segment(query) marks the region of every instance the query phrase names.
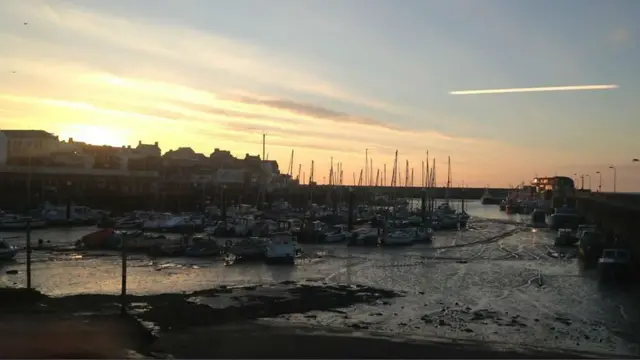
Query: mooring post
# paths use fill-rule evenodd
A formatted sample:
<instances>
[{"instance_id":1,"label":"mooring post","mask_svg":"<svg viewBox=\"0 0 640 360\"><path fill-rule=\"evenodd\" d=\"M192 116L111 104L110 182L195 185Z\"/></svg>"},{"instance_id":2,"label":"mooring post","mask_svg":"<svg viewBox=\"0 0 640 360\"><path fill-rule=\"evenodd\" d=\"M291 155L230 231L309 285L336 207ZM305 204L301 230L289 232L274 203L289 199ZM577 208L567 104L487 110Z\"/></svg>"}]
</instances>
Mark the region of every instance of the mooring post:
<instances>
[{"instance_id":1,"label":"mooring post","mask_svg":"<svg viewBox=\"0 0 640 360\"><path fill-rule=\"evenodd\" d=\"M121 253L122 258L121 261L122 267L121 272L122 276L121 283L121 306L120 310L121 316L126 316L127 298L127 246L126 237L120 235L121 241L121 248L122 246Z\"/></svg>"},{"instance_id":2,"label":"mooring post","mask_svg":"<svg viewBox=\"0 0 640 360\"><path fill-rule=\"evenodd\" d=\"M31 251L32 253L31 245L31 218L28 218L26 226L26 263L27 289L32 289L31 263Z\"/></svg>"}]
</instances>

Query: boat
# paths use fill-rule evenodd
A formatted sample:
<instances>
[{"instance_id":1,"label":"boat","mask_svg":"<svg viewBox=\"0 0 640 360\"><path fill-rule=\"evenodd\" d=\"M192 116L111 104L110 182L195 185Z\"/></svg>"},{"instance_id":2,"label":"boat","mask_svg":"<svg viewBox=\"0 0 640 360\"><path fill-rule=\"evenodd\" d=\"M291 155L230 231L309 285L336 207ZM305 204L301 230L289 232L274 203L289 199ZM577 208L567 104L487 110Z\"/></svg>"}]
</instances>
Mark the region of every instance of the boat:
<instances>
[{"instance_id":1,"label":"boat","mask_svg":"<svg viewBox=\"0 0 640 360\"><path fill-rule=\"evenodd\" d=\"M204 226L203 222L196 222L189 216L185 216L182 215L178 216L174 216L166 222L160 229L165 232L176 233L191 233L199 231L204 231Z\"/></svg>"},{"instance_id":2,"label":"boat","mask_svg":"<svg viewBox=\"0 0 640 360\"><path fill-rule=\"evenodd\" d=\"M629 251L625 249L613 248L603 250L602 256L598 261L597 272L600 280L614 280L612 281L626 280L631 274L631 255Z\"/></svg>"},{"instance_id":3,"label":"boat","mask_svg":"<svg viewBox=\"0 0 640 360\"><path fill-rule=\"evenodd\" d=\"M579 234L578 251L578 257L585 269L589 269L597 266L597 263L604 248L604 235L598 230L594 228L586 228L581 230Z\"/></svg>"},{"instance_id":4,"label":"boat","mask_svg":"<svg viewBox=\"0 0 640 360\"><path fill-rule=\"evenodd\" d=\"M215 241L211 239L200 236L196 236L190 240L194 243L185 249L184 255L188 257L206 257L217 256L221 254L222 250L221 246Z\"/></svg>"},{"instance_id":5,"label":"boat","mask_svg":"<svg viewBox=\"0 0 640 360\"><path fill-rule=\"evenodd\" d=\"M225 243L225 247L228 254L236 257L237 258L241 258L246 260L251 259L260 259L264 258L265 254L265 250L268 242L267 238L250 237L248 238L243 238L236 241L229 240Z\"/></svg>"},{"instance_id":6,"label":"boat","mask_svg":"<svg viewBox=\"0 0 640 360\"><path fill-rule=\"evenodd\" d=\"M108 228L104 228L90 233L83 236L76 242L76 247L86 249L114 250L118 249L120 247L121 239L119 238L120 234L116 233L113 229Z\"/></svg>"},{"instance_id":7,"label":"boat","mask_svg":"<svg viewBox=\"0 0 640 360\"><path fill-rule=\"evenodd\" d=\"M565 206L555 210L557 211L548 218L548 224L549 228L553 230L557 230L563 228L577 229L582 219L578 213L574 209Z\"/></svg>"},{"instance_id":8,"label":"boat","mask_svg":"<svg viewBox=\"0 0 640 360\"><path fill-rule=\"evenodd\" d=\"M6 261L13 260L19 251L18 248L11 244L5 240L0 238L0 261Z\"/></svg>"},{"instance_id":9,"label":"boat","mask_svg":"<svg viewBox=\"0 0 640 360\"><path fill-rule=\"evenodd\" d=\"M86 206L81 206L73 204L66 205L53 205L49 203L45 203L42 208L40 214L45 221L50 225L61 225L65 226L76 225L94 225L98 223L100 219L104 216L103 211L95 211Z\"/></svg>"},{"instance_id":10,"label":"boat","mask_svg":"<svg viewBox=\"0 0 640 360\"><path fill-rule=\"evenodd\" d=\"M558 230L554 241L554 245L557 246L569 246L574 244L579 241L573 230L569 229L564 229L564 228Z\"/></svg>"},{"instance_id":11,"label":"boat","mask_svg":"<svg viewBox=\"0 0 640 360\"><path fill-rule=\"evenodd\" d=\"M160 231L166 227L167 222L171 221L174 217L171 213L150 213L146 219L145 218L142 225L142 229L146 231Z\"/></svg>"},{"instance_id":12,"label":"boat","mask_svg":"<svg viewBox=\"0 0 640 360\"><path fill-rule=\"evenodd\" d=\"M328 243L333 243L340 242L346 240L349 234L347 230L347 225L334 225L327 230L324 234L323 242Z\"/></svg>"},{"instance_id":13,"label":"boat","mask_svg":"<svg viewBox=\"0 0 640 360\"><path fill-rule=\"evenodd\" d=\"M431 228L417 227L415 229L414 227L415 233L415 242L431 242L433 238L434 233L432 229Z\"/></svg>"},{"instance_id":14,"label":"boat","mask_svg":"<svg viewBox=\"0 0 640 360\"><path fill-rule=\"evenodd\" d=\"M295 263L296 249L296 238L289 232L277 232L270 236L265 248L265 262L272 263L293 264Z\"/></svg>"},{"instance_id":15,"label":"boat","mask_svg":"<svg viewBox=\"0 0 640 360\"><path fill-rule=\"evenodd\" d=\"M380 243L380 229L376 228L361 228L353 231L349 237L348 245L355 246L378 246Z\"/></svg>"},{"instance_id":16,"label":"boat","mask_svg":"<svg viewBox=\"0 0 640 360\"><path fill-rule=\"evenodd\" d=\"M531 222L535 228L536 227L546 226L546 211L542 209L536 208L531 214Z\"/></svg>"},{"instance_id":17,"label":"boat","mask_svg":"<svg viewBox=\"0 0 640 360\"><path fill-rule=\"evenodd\" d=\"M408 229L393 229L382 237L381 244L386 246L403 245L412 245L416 237L414 232L413 232Z\"/></svg>"},{"instance_id":18,"label":"boat","mask_svg":"<svg viewBox=\"0 0 640 360\"><path fill-rule=\"evenodd\" d=\"M47 223L44 219L40 219L23 216L16 215L12 214L4 214L0 219L0 230L9 231L26 230L28 224L31 229L43 228L46 227Z\"/></svg>"},{"instance_id":19,"label":"boat","mask_svg":"<svg viewBox=\"0 0 640 360\"><path fill-rule=\"evenodd\" d=\"M246 216L241 216L237 218L233 227L233 234L237 236L251 236L252 232L255 225L255 220L253 216L249 215L244 215Z\"/></svg>"},{"instance_id":20,"label":"boat","mask_svg":"<svg viewBox=\"0 0 640 360\"><path fill-rule=\"evenodd\" d=\"M489 191L488 188L485 188L485 192L482 196L480 201L482 205L499 205L502 201L503 199L496 197L492 196Z\"/></svg>"},{"instance_id":21,"label":"boat","mask_svg":"<svg viewBox=\"0 0 640 360\"><path fill-rule=\"evenodd\" d=\"M115 228L118 229L126 230L131 229L142 229L144 224L144 220L139 218L138 215L134 214L121 219L116 221L115 224Z\"/></svg>"}]
</instances>

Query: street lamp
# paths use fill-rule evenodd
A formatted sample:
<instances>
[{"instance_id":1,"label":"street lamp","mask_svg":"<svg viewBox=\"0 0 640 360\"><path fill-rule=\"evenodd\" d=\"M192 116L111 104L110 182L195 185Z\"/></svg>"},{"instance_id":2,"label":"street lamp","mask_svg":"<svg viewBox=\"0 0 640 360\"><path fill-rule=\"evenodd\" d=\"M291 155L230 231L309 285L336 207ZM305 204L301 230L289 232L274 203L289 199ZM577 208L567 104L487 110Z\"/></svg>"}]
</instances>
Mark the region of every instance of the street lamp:
<instances>
[{"instance_id":1,"label":"street lamp","mask_svg":"<svg viewBox=\"0 0 640 360\"><path fill-rule=\"evenodd\" d=\"M617 178L617 174L616 167L612 165L610 165L609 168L613 170L613 190L614 194L616 192ZM633 159L636 160L638 159Z\"/></svg>"},{"instance_id":2,"label":"street lamp","mask_svg":"<svg viewBox=\"0 0 640 360\"><path fill-rule=\"evenodd\" d=\"M590 174L586 174L584 175L588 180L588 189L591 190L591 178Z\"/></svg>"},{"instance_id":3,"label":"street lamp","mask_svg":"<svg viewBox=\"0 0 640 360\"><path fill-rule=\"evenodd\" d=\"M598 171L595 173L599 175L598 193L599 192L601 192L602 186L602 173L599 171Z\"/></svg>"}]
</instances>

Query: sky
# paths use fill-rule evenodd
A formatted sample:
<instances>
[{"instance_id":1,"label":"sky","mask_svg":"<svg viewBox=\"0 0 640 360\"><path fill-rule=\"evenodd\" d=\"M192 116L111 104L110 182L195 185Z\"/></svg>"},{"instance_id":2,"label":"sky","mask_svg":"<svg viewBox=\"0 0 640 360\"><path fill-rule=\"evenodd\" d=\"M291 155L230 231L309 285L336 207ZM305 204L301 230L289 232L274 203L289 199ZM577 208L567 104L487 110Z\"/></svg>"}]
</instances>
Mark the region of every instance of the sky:
<instances>
[{"instance_id":1,"label":"sky","mask_svg":"<svg viewBox=\"0 0 640 360\"><path fill-rule=\"evenodd\" d=\"M365 148L372 159L374 172L386 166L389 183L397 149L400 177L404 178L407 159L418 184L427 150L436 163L437 184L446 183L447 157L451 157L452 185L501 187L530 181L534 176L586 176L585 184L597 188L601 171L603 192L613 190L613 165L616 169L618 191L640 191L640 164L631 161L638 153L640 65L640 2L633 0L482 0L269 0L108 0L5 0L0 3L0 129L45 129L60 136L102 145L122 145L159 142L163 152L185 145L208 155L214 148L229 149L237 156L262 153L262 134L266 132L266 153L286 172L294 149L293 176L302 175L308 180L313 159L316 182L327 181L331 160L342 163L346 184L365 166ZM617 85L605 90L517 92L453 95L455 91L573 86Z\"/></svg>"}]
</instances>

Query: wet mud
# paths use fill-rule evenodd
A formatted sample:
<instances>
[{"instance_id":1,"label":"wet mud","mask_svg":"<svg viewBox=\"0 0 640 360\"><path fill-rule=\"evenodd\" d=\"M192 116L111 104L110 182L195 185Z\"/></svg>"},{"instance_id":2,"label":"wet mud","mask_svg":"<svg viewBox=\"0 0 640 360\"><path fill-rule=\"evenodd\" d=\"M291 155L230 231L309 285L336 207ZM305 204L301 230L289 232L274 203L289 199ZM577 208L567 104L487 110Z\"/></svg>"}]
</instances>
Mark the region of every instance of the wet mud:
<instances>
[{"instance_id":1,"label":"wet mud","mask_svg":"<svg viewBox=\"0 0 640 360\"><path fill-rule=\"evenodd\" d=\"M401 293L364 286L342 285L316 285L288 283L231 288L224 287L185 294L164 294L148 296L131 296L129 308L125 316L116 316L120 297L100 295L78 295L63 297L49 297L34 291L2 289L0 295L4 299L2 314L4 326L0 326L0 337L5 340L3 358L139 358L143 356L161 358L175 357L186 358L458 358L583 358L600 357L596 354L545 350L528 346L516 347L506 344L466 341L392 338L385 334L348 332L343 329L290 324L286 326L264 323L263 319L284 314L331 311L358 303L389 304L388 299L400 297ZM469 315L480 320L496 318L490 314L476 312ZM30 338L30 346L13 346L9 341L19 344ZM440 326L445 326L445 321L441 318L436 320ZM435 320L424 316L422 321L431 322ZM157 327L154 331L150 330L150 323ZM510 323L519 324L513 317Z\"/></svg>"}]
</instances>

